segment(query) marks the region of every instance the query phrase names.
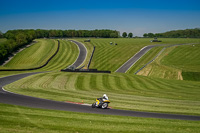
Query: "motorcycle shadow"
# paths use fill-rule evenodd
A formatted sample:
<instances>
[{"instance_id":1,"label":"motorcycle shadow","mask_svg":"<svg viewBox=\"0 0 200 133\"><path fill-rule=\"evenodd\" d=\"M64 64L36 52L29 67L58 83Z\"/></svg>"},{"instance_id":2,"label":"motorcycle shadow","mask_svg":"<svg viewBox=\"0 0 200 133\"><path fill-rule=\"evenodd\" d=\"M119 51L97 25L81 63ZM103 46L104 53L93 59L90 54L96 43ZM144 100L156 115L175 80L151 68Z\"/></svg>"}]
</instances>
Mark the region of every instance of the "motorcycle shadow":
<instances>
[{"instance_id":1,"label":"motorcycle shadow","mask_svg":"<svg viewBox=\"0 0 200 133\"><path fill-rule=\"evenodd\" d=\"M97 107L93 108L95 109L108 110L112 108L104 108Z\"/></svg>"}]
</instances>

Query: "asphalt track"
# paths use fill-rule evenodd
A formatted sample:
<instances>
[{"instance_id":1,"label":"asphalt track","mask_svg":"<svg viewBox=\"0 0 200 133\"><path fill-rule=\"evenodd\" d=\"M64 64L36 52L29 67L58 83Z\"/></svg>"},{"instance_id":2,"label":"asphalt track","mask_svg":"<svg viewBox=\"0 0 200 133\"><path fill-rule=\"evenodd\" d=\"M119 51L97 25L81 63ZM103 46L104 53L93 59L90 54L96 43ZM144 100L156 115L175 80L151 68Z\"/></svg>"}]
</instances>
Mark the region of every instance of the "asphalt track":
<instances>
[{"instance_id":1,"label":"asphalt track","mask_svg":"<svg viewBox=\"0 0 200 133\"><path fill-rule=\"evenodd\" d=\"M133 56L126 62L115 71L116 72L122 73L126 73L126 71L138 61L144 54L148 52L151 48L159 46L164 46L167 44L160 44L156 45L151 45L143 47L140 51Z\"/></svg>"},{"instance_id":2,"label":"asphalt track","mask_svg":"<svg viewBox=\"0 0 200 133\"><path fill-rule=\"evenodd\" d=\"M18 80L26 77L29 76L40 73L41 72L36 72L32 73L28 73L15 75L0 78L0 103L10 104L23 106L35 108L47 109L56 110L68 111L77 112L90 113L99 114L112 115L129 116L138 117L157 118L171 119L188 120L200 120L200 116L181 115L173 114L156 113L150 112L130 111L126 110L108 109L102 109L92 108L89 106L82 105L55 101L44 99L28 96L23 95L10 92L7 91L3 89L3 85L4 86ZM79 63L84 62L81 60L75 60L80 62ZM81 56L80 53L79 56Z\"/></svg>"},{"instance_id":3,"label":"asphalt track","mask_svg":"<svg viewBox=\"0 0 200 133\"><path fill-rule=\"evenodd\" d=\"M73 40L70 41L74 43L78 46L79 50L79 55L77 59L71 66L75 66L76 68L80 66L84 61L87 55L87 50L83 44L77 41Z\"/></svg>"},{"instance_id":4,"label":"asphalt track","mask_svg":"<svg viewBox=\"0 0 200 133\"><path fill-rule=\"evenodd\" d=\"M189 43L185 44L177 44L173 45L163 44L151 45L143 47L140 51L133 56L126 62L115 71L116 72L122 73L126 73L138 60L152 48L154 47L163 46L169 47L182 45L186 45L197 44L195 43Z\"/></svg>"},{"instance_id":5,"label":"asphalt track","mask_svg":"<svg viewBox=\"0 0 200 133\"><path fill-rule=\"evenodd\" d=\"M89 113L100 114L112 115L129 116L140 117L159 118L171 119L190 120L200 120L200 116L180 115L174 114L154 113L150 112L130 111L126 110L108 109L100 109L94 108L94 109L89 106L82 105L55 101L28 96L17 94L11 92L5 91L2 87L15 81L28 76L33 75L38 73L27 73L25 74L20 74L6 77L0 78L0 103L10 104L24 106L28 107L46 109L59 110L77 112Z\"/></svg>"}]
</instances>

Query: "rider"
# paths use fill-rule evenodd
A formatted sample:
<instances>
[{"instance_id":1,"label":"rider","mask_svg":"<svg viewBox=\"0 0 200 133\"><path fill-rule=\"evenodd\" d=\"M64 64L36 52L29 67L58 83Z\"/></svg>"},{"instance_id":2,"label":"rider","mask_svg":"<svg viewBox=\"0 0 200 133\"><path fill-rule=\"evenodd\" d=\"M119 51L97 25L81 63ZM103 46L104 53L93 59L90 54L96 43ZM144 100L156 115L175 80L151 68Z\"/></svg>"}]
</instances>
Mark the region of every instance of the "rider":
<instances>
[{"instance_id":1,"label":"rider","mask_svg":"<svg viewBox=\"0 0 200 133\"><path fill-rule=\"evenodd\" d=\"M104 93L103 97L97 99L101 102L99 104L103 103L103 101L108 100L108 96L105 94Z\"/></svg>"}]
</instances>

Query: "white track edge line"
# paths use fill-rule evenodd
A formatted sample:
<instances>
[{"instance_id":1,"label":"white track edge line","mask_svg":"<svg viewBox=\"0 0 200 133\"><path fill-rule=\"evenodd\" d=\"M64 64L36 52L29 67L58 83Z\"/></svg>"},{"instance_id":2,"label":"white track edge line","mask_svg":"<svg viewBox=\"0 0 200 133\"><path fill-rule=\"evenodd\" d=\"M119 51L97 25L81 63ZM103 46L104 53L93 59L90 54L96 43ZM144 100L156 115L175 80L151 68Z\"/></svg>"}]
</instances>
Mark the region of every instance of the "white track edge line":
<instances>
[{"instance_id":1,"label":"white track edge line","mask_svg":"<svg viewBox=\"0 0 200 133\"><path fill-rule=\"evenodd\" d=\"M88 52L86 47L85 46L86 45L76 40L74 41L76 41L83 45L84 46L86 50L86 55L84 60L81 65L77 66L80 67L83 63L84 65L84 63L87 58L87 56Z\"/></svg>"},{"instance_id":2,"label":"white track edge line","mask_svg":"<svg viewBox=\"0 0 200 133\"><path fill-rule=\"evenodd\" d=\"M148 50L138 59L124 72L126 73L136 62L137 64L138 60L140 60L151 48Z\"/></svg>"},{"instance_id":3,"label":"white track edge line","mask_svg":"<svg viewBox=\"0 0 200 133\"><path fill-rule=\"evenodd\" d=\"M70 65L68 66L73 66L77 60L80 54L80 50L79 46L75 43L71 41L69 42L71 42L75 44L77 45L75 46L77 46L79 50L79 54L74 62ZM84 60L81 65L77 66L77 68L83 64L87 57L87 49L84 44L78 41L76 42L78 42L84 46L86 50L86 56ZM75 41L77 40L72 40Z\"/></svg>"},{"instance_id":4,"label":"white track edge line","mask_svg":"<svg viewBox=\"0 0 200 133\"><path fill-rule=\"evenodd\" d=\"M76 44L77 48L78 46L79 54L76 59L72 64L67 67L68 69L69 66L73 66L77 60L80 54L80 49L77 44L71 41L69 42ZM67 39L66 41L68 41Z\"/></svg>"},{"instance_id":5,"label":"white track edge line","mask_svg":"<svg viewBox=\"0 0 200 133\"><path fill-rule=\"evenodd\" d=\"M2 87L2 89L5 93L6 92L14 94L17 94L18 96L18 94L4 89L4 87Z\"/></svg>"},{"instance_id":6,"label":"white track edge line","mask_svg":"<svg viewBox=\"0 0 200 133\"><path fill-rule=\"evenodd\" d=\"M138 52L127 60L126 62L115 71L116 72L122 67L130 60L141 51L145 48L148 46L146 46L141 49L140 50L139 52Z\"/></svg>"}]
</instances>

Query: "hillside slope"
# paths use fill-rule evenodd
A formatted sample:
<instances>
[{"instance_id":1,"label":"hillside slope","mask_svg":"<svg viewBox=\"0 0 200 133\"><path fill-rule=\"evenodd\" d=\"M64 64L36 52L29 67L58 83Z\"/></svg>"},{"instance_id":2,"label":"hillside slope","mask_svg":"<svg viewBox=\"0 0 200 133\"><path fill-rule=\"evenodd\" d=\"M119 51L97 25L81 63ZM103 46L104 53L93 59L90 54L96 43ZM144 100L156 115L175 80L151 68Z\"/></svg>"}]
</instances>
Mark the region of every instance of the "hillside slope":
<instances>
[{"instance_id":1,"label":"hillside slope","mask_svg":"<svg viewBox=\"0 0 200 133\"><path fill-rule=\"evenodd\" d=\"M155 61L148 65L137 74L140 75L155 77L171 79L175 79L184 80L182 79L189 80L199 80L200 64L200 54L199 52L200 48L200 44L196 44L192 45L185 45L170 47L165 49L162 53Z\"/></svg>"}]
</instances>

